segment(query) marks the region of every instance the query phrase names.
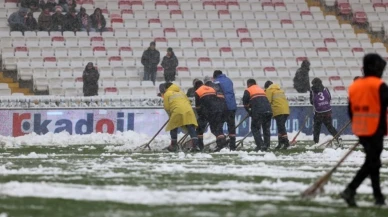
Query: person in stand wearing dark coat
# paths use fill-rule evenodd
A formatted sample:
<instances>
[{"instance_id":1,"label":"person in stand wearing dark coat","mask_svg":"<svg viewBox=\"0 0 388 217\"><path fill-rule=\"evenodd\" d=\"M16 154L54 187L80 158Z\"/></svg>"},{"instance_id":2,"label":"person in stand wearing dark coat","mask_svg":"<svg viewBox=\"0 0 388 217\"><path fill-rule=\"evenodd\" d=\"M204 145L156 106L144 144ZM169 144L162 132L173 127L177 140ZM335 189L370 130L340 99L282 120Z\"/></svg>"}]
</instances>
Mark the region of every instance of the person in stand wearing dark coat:
<instances>
[{"instance_id":1,"label":"person in stand wearing dark coat","mask_svg":"<svg viewBox=\"0 0 388 217\"><path fill-rule=\"evenodd\" d=\"M22 0L20 1L21 7L30 9L30 12L35 12L39 11L39 0Z\"/></svg>"},{"instance_id":2,"label":"person in stand wearing dark coat","mask_svg":"<svg viewBox=\"0 0 388 217\"><path fill-rule=\"evenodd\" d=\"M157 68L158 63L159 65L160 59L160 52L155 48L156 44L155 42L151 42L149 48L143 52L142 59L141 57L141 62L144 67L144 75L143 80L145 81L150 80L155 84Z\"/></svg>"},{"instance_id":3,"label":"person in stand wearing dark coat","mask_svg":"<svg viewBox=\"0 0 388 217\"><path fill-rule=\"evenodd\" d=\"M102 14L102 10L100 8L96 8L94 12L90 17L92 22L92 26L96 31L97 32L103 32L105 29L106 25L106 21L104 15Z\"/></svg>"},{"instance_id":4,"label":"person in stand wearing dark coat","mask_svg":"<svg viewBox=\"0 0 388 217\"><path fill-rule=\"evenodd\" d=\"M166 82L170 82L175 81L176 71L176 67L177 67L179 63L177 58L174 53L172 48L171 47L167 49L167 55L164 57L162 62L161 65L164 69L164 77Z\"/></svg>"},{"instance_id":5,"label":"person in stand wearing dark coat","mask_svg":"<svg viewBox=\"0 0 388 217\"><path fill-rule=\"evenodd\" d=\"M64 31L71 31L75 32L80 30L81 27L77 17L76 10L73 8L71 8L67 14L65 16L64 27Z\"/></svg>"},{"instance_id":6,"label":"person in stand wearing dark coat","mask_svg":"<svg viewBox=\"0 0 388 217\"><path fill-rule=\"evenodd\" d=\"M92 29L92 21L90 17L86 12L86 9L81 7L80 11L77 15L78 21L80 23L81 27L81 31L93 32L95 31L93 27Z\"/></svg>"},{"instance_id":7,"label":"person in stand wearing dark coat","mask_svg":"<svg viewBox=\"0 0 388 217\"><path fill-rule=\"evenodd\" d=\"M52 19L49 8L45 8L41 13L39 16L38 21L38 25L39 31L50 31L52 26Z\"/></svg>"},{"instance_id":8,"label":"person in stand wearing dark coat","mask_svg":"<svg viewBox=\"0 0 388 217\"><path fill-rule=\"evenodd\" d=\"M13 13L9 16L8 21L11 31L19 31L23 32L27 30L27 28L25 22L25 17L28 11L28 9L24 8L20 8L18 11Z\"/></svg>"},{"instance_id":9,"label":"person in stand wearing dark coat","mask_svg":"<svg viewBox=\"0 0 388 217\"><path fill-rule=\"evenodd\" d=\"M57 7L55 10L55 12L52 16L52 31L63 31L64 21L65 21L65 17L62 13L62 9L61 7Z\"/></svg>"},{"instance_id":10,"label":"person in stand wearing dark coat","mask_svg":"<svg viewBox=\"0 0 388 217\"><path fill-rule=\"evenodd\" d=\"M27 15L27 17L25 23L28 31L34 31L38 29L38 25L36 20L33 16L32 12L29 12Z\"/></svg>"},{"instance_id":11,"label":"person in stand wearing dark coat","mask_svg":"<svg viewBox=\"0 0 388 217\"><path fill-rule=\"evenodd\" d=\"M348 110L349 116L352 122L352 132L359 137L359 142L363 147L366 155L365 160L360 169L341 195L341 196L349 206L356 207L357 205L355 198L357 190L364 180L369 177L371 181L371 185L376 206L382 206L386 205L384 196L381 191L380 180L380 169L382 165L381 158L381 154L384 149L384 138L387 134L387 118L388 94L388 86L381 78L387 63L382 57L375 53L371 53L364 56L363 61L363 72L364 76L354 81L349 88L349 97Z\"/></svg>"},{"instance_id":12,"label":"person in stand wearing dark coat","mask_svg":"<svg viewBox=\"0 0 388 217\"><path fill-rule=\"evenodd\" d=\"M76 1L74 0L60 0L58 1L58 5L60 5L63 9L64 12L69 12L71 8L72 9L75 9L76 5Z\"/></svg>"},{"instance_id":13,"label":"person in stand wearing dark coat","mask_svg":"<svg viewBox=\"0 0 388 217\"><path fill-rule=\"evenodd\" d=\"M187 91L186 95L188 96L186 97L194 97L195 95L195 90L194 86L196 82L197 81L200 79L196 78L193 80L193 87L190 87Z\"/></svg>"},{"instance_id":14,"label":"person in stand wearing dark coat","mask_svg":"<svg viewBox=\"0 0 388 217\"><path fill-rule=\"evenodd\" d=\"M294 88L296 89L298 93L307 93L310 89L309 73L310 69L310 63L308 60L304 60L301 65L301 66L297 71L293 80L294 84Z\"/></svg>"},{"instance_id":15,"label":"person in stand wearing dark coat","mask_svg":"<svg viewBox=\"0 0 388 217\"><path fill-rule=\"evenodd\" d=\"M95 67L94 67L92 62L89 62L85 68L84 72L83 73L83 90L84 96L97 96L98 94L98 87L99 73Z\"/></svg>"},{"instance_id":16,"label":"person in stand wearing dark coat","mask_svg":"<svg viewBox=\"0 0 388 217\"><path fill-rule=\"evenodd\" d=\"M40 6L42 9L47 8L51 11L49 12L54 12L55 7L57 4L55 0L47 0L46 2L43 0L40 1Z\"/></svg>"},{"instance_id":17,"label":"person in stand wearing dark coat","mask_svg":"<svg viewBox=\"0 0 388 217\"><path fill-rule=\"evenodd\" d=\"M331 99L331 95L328 89L323 86L322 80L318 78L314 78L312 81L312 85L310 93L310 102L314 108L314 114L313 135L313 139L316 144L319 143L319 137L321 130L321 125L324 124L329 132L333 137L337 134L337 130L334 127L332 123L332 116ZM336 140L339 145L340 145L342 139L339 136Z\"/></svg>"}]
</instances>

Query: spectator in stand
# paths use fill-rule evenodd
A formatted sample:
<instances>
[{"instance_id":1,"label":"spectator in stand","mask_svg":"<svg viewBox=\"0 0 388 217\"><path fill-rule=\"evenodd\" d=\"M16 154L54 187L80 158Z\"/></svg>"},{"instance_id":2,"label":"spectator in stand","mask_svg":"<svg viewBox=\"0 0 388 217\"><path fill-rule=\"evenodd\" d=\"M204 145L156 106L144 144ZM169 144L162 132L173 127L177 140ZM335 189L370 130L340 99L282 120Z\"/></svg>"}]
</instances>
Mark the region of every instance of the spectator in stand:
<instances>
[{"instance_id":1,"label":"spectator in stand","mask_svg":"<svg viewBox=\"0 0 388 217\"><path fill-rule=\"evenodd\" d=\"M194 87L195 83L200 79L196 78L193 80L193 87L192 87L188 89L186 94L188 98L189 97L194 97L195 95L195 91L196 91Z\"/></svg>"},{"instance_id":2,"label":"spectator in stand","mask_svg":"<svg viewBox=\"0 0 388 217\"><path fill-rule=\"evenodd\" d=\"M25 25L26 25L28 31L36 31L38 29L38 25L36 20L33 16L33 13L31 12L30 11L27 15L27 17L25 21Z\"/></svg>"},{"instance_id":3,"label":"spectator in stand","mask_svg":"<svg viewBox=\"0 0 388 217\"><path fill-rule=\"evenodd\" d=\"M59 0L58 2L58 6L59 4L63 9L63 11L67 13L68 11L69 13L70 9L75 9L76 7L76 1L74 0Z\"/></svg>"},{"instance_id":4,"label":"spectator in stand","mask_svg":"<svg viewBox=\"0 0 388 217\"><path fill-rule=\"evenodd\" d=\"M39 0L21 0L21 7L30 9L31 12L35 12L39 11Z\"/></svg>"},{"instance_id":5,"label":"spectator in stand","mask_svg":"<svg viewBox=\"0 0 388 217\"><path fill-rule=\"evenodd\" d=\"M164 77L166 82L170 82L175 81L176 71L176 67L177 67L179 63L177 58L171 47L170 46L167 50L167 53L162 62L161 65L164 69Z\"/></svg>"},{"instance_id":6,"label":"spectator in stand","mask_svg":"<svg viewBox=\"0 0 388 217\"><path fill-rule=\"evenodd\" d=\"M39 31L50 31L52 26L52 19L49 8L45 8L41 13L39 16L38 21L38 23Z\"/></svg>"},{"instance_id":7,"label":"spectator in stand","mask_svg":"<svg viewBox=\"0 0 388 217\"><path fill-rule=\"evenodd\" d=\"M64 21L65 21L65 17L62 13L62 9L59 5L57 8L56 6L55 12L52 16L52 26L51 30L54 31L63 31Z\"/></svg>"},{"instance_id":8,"label":"spectator in stand","mask_svg":"<svg viewBox=\"0 0 388 217\"><path fill-rule=\"evenodd\" d=\"M143 80L145 81L150 80L155 84L156 75L157 69L157 65L159 64L160 60L160 52L155 48L156 44L155 42L151 42L149 48L143 52L141 62L144 67L144 75Z\"/></svg>"},{"instance_id":9,"label":"spectator in stand","mask_svg":"<svg viewBox=\"0 0 388 217\"><path fill-rule=\"evenodd\" d=\"M293 80L294 84L294 88L296 89L298 93L306 93L311 90L310 89L309 73L310 69L310 63L308 60L304 60L301 65L301 66L297 71Z\"/></svg>"},{"instance_id":10,"label":"spectator in stand","mask_svg":"<svg viewBox=\"0 0 388 217\"><path fill-rule=\"evenodd\" d=\"M85 68L84 72L83 73L83 90L84 96L97 96L98 94L98 87L99 73L95 67L94 67L92 62L89 62Z\"/></svg>"},{"instance_id":11,"label":"spectator in stand","mask_svg":"<svg viewBox=\"0 0 388 217\"><path fill-rule=\"evenodd\" d=\"M54 12L55 8L57 4L55 0L46 0L46 3L44 0L40 0L40 4L39 2L41 8L43 9L48 8L50 12Z\"/></svg>"},{"instance_id":12,"label":"spectator in stand","mask_svg":"<svg viewBox=\"0 0 388 217\"><path fill-rule=\"evenodd\" d=\"M92 22L90 16L86 13L86 9L81 7L80 11L77 16L78 20L79 24L80 22L81 29L79 30L84 31L90 32L91 31L95 31L92 27Z\"/></svg>"},{"instance_id":13,"label":"spectator in stand","mask_svg":"<svg viewBox=\"0 0 388 217\"><path fill-rule=\"evenodd\" d=\"M106 22L104 15L102 14L102 10L100 8L96 8L94 12L90 17L92 22L92 27L98 32L103 32L105 30Z\"/></svg>"},{"instance_id":14,"label":"spectator in stand","mask_svg":"<svg viewBox=\"0 0 388 217\"><path fill-rule=\"evenodd\" d=\"M64 31L73 31L75 32L80 30L80 24L77 17L76 10L74 8L70 8L69 12L65 15L64 27Z\"/></svg>"},{"instance_id":15,"label":"spectator in stand","mask_svg":"<svg viewBox=\"0 0 388 217\"><path fill-rule=\"evenodd\" d=\"M16 12L12 13L8 19L8 21L11 31L19 31L23 32L27 30L27 28L25 22L25 17L28 11L29 10L25 8L21 8Z\"/></svg>"}]
</instances>

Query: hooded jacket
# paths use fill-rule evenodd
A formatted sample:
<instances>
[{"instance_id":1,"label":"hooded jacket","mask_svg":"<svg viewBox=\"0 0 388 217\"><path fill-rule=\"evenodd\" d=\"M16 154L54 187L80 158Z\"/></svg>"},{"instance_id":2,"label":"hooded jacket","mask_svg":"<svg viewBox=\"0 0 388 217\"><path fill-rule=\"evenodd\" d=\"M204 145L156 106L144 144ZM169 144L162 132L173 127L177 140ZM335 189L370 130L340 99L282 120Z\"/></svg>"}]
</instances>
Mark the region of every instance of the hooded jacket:
<instances>
[{"instance_id":1,"label":"hooded jacket","mask_svg":"<svg viewBox=\"0 0 388 217\"><path fill-rule=\"evenodd\" d=\"M310 64L308 60L304 60L301 65L301 66L297 71L293 80L294 84L294 88L300 93L307 93L310 89L309 73L310 69Z\"/></svg>"},{"instance_id":2,"label":"hooded jacket","mask_svg":"<svg viewBox=\"0 0 388 217\"><path fill-rule=\"evenodd\" d=\"M290 114L289 104L287 98L286 98L284 90L281 89L280 85L276 84L271 84L266 90L266 95L271 105L272 110L274 118L275 116L286 114Z\"/></svg>"},{"instance_id":3,"label":"hooded jacket","mask_svg":"<svg viewBox=\"0 0 388 217\"><path fill-rule=\"evenodd\" d=\"M87 66L86 66L82 76L83 80L83 92L85 96L94 96L98 95L98 87L99 73L95 67L91 68L93 69L88 69ZM89 62L88 65L90 64Z\"/></svg>"},{"instance_id":4,"label":"hooded jacket","mask_svg":"<svg viewBox=\"0 0 388 217\"><path fill-rule=\"evenodd\" d=\"M164 69L164 73L176 73L176 67L177 67L179 63L177 57L176 57L174 52L173 51L171 57L169 57L165 56L162 61L161 65Z\"/></svg>"},{"instance_id":5,"label":"hooded jacket","mask_svg":"<svg viewBox=\"0 0 388 217\"><path fill-rule=\"evenodd\" d=\"M54 13L52 16L52 28L58 30L62 30L64 26L65 22L65 15L64 15L61 13Z\"/></svg>"},{"instance_id":6,"label":"hooded jacket","mask_svg":"<svg viewBox=\"0 0 388 217\"><path fill-rule=\"evenodd\" d=\"M37 22L35 18L31 16L28 16L25 22L26 26L29 31L33 31L37 30L38 26Z\"/></svg>"},{"instance_id":7,"label":"hooded jacket","mask_svg":"<svg viewBox=\"0 0 388 217\"><path fill-rule=\"evenodd\" d=\"M8 22L10 26L18 24L21 25L25 25L25 17L20 15L21 12L25 12L25 14L28 10L26 8L23 8L19 9L19 11L13 13L9 16L8 21Z\"/></svg>"},{"instance_id":8,"label":"hooded jacket","mask_svg":"<svg viewBox=\"0 0 388 217\"><path fill-rule=\"evenodd\" d=\"M106 20L103 14L101 13L99 17L97 15L96 11L99 10L101 11L102 10L98 8L96 9L95 9L94 13L90 16L92 24L92 26L93 28L99 30L104 29L106 26ZM99 29L99 23L100 21L100 25L101 25Z\"/></svg>"},{"instance_id":9,"label":"hooded jacket","mask_svg":"<svg viewBox=\"0 0 388 217\"><path fill-rule=\"evenodd\" d=\"M146 68L156 68L160 61L160 53L159 51L155 49L156 50L151 50L151 48L148 48L148 49L144 51L142 56L141 61L142 65Z\"/></svg>"},{"instance_id":10,"label":"hooded jacket","mask_svg":"<svg viewBox=\"0 0 388 217\"><path fill-rule=\"evenodd\" d=\"M219 84L221 88L224 95L228 110L231 111L236 110L237 108L237 107L234 90L233 83L230 79L223 74L219 75L218 76L213 83L218 84Z\"/></svg>"},{"instance_id":11,"label":"hooded jacket","mask_svg":"<svg viewBox=\"0 0 388 217\"><path fill-rule=\"evenodd\" d=\"M317 113L321 113L330 112L331 110L331 95L329 90L323 86L322 80L318 78L314 78L312 82L312 85L310 93L310 102L314 107L315 112Z\"/></svg>"},{"instance_id":12,"label":"hooded jacket","mask_svg":"<svg viewBox=\"0 0 388 217\"><path fill-rule=\"evenodd\" d=\"M182 92L178 85L172 84L166 91L163 96L164 102L164 109L168 114L170 118L165 131L170 131L177 128L188 125L193 125L197 127L198 125L196 117L192 108L189 100L183 91Z\"/></svg>"}]
</instances>

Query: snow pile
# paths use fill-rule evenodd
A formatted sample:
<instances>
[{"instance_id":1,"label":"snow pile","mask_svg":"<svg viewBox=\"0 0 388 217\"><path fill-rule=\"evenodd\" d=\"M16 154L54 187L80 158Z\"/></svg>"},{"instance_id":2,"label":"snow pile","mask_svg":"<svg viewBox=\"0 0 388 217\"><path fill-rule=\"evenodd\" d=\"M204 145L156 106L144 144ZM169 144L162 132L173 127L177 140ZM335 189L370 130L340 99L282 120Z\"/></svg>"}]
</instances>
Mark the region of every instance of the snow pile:
<instances>
[{"instance_id":1,"label":"snow pile","mask_svg":"<svg viewBox=\"0 0 388 217\"><path fill-rule=\"evenodd\" d=\"M38 154L34 152L32 152L27 155L21 155L17 157L19 158L48 158L48 155L46 154Z\"/></svg>"}]
</instances>

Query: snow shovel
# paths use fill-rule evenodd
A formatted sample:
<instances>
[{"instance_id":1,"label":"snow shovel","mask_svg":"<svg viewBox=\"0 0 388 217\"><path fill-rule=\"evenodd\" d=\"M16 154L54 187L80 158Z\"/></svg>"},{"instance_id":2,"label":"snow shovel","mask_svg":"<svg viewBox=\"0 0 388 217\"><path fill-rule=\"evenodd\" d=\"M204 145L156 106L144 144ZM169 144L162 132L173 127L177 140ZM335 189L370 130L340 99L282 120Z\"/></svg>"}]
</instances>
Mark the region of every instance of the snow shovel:
<instances>
[{"instance_id":1,"label":"snow shovel","mask_svg":"<svg viewBox=\"0 0 388 217\"><path fill-rule=\"evenodd\" d=\"M358 141L340 160L334 167L323 176L318 179L314 184L304 191L301 195L304 198L311 198L324 191L324 187L325 185L330 179L332 175L336 170L343 162L356 148L359 144Z\"/></svg>"},{"instance_id":2,"label":"snow shovel","mask_svg":"<svg viewBox=\"0 0 388 217\"><path fill-rule=\"evenodd\" d=\"M152 138L148 143L142 145L138 148L136 149L142 148L143 151L145 148L149 148L147 149L151 150L150 146L149 146L156 137L162 130L162 128L163 130L168 123L169 121L168 119L165 123L159 130Z\"/></svg>"}]
</instances>

